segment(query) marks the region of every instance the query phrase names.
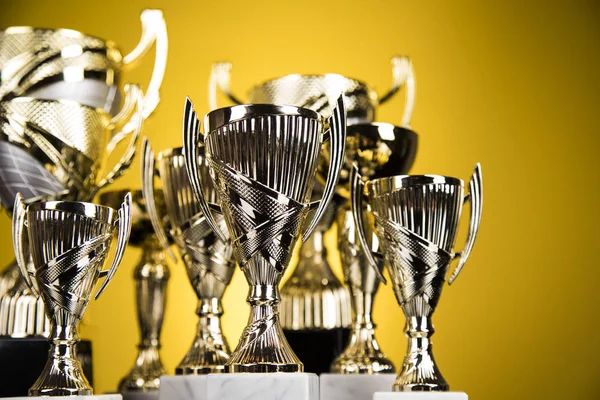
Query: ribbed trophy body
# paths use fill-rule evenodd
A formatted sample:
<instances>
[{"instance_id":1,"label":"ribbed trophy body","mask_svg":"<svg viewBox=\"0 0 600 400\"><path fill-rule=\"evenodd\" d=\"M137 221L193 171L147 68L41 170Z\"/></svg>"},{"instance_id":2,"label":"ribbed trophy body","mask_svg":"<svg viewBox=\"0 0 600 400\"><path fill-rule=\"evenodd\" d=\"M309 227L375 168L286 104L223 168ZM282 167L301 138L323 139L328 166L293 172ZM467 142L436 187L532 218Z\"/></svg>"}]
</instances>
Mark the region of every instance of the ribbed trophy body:
<instances>
[{"instance_id":1,"label":"ribbed trophy body","mask_svg":"<svg viewBox=\"0 0 600 400\"><path fill-rule=\"evenodd\" d=\"M310 110L291 106L260 105L230 107L213 111L205 116L205 140L206 152L236 258L250 286L247 300L251 307L250 318L236 349L227 364L230 372L302 372L303 366L286 341L279 319L279 283L286 268L310 207L309 202L315 179L315 174L323 140L322 121L319 114ZM304 238L313 230L327 207L338 175L345 137L345 116L341 99L341 107L337 108L330 121L332 146L337 152L323 197ZM189 173L194 190L204 208L208 208L200 186L209 182L197 171L196 146L201 139L198 135L198 122L188 99L184 116L184 141Z\"/></svg>"},{"instance_id":2,"label":"ribbed trophy body","mask_svg":"<svg viewBox=\"0 0 600 400\"><path fill-rule=\"evenodd\" d=\"M223 372L231 352L221 327L221 317L224 313L221 300L235 270L235 262L231 245L218 240L202 213L190 186L181 147L164 151L158 154L158 171L162 182L167 214L171 227L171 234L184 261L189 280L198 299L196 311L199 319L196 335L189 350L175 370L176 374L203 374ZM202 174L208 179L208 166L204 157L199 158ZM212 186L207 186L206 194L212 201L216 201L216 189ZM148 143L143 157L147 160L153 159ZM144 182L145 187L152 185L147 178ZM222 216L219 222L224 229L225 225ZM146 168L152 168L146 160ZM145 177L152 179L146 171Z\"/></svg>"},{"instance_id":3,"label":"ribbed trophy body","mask_svg":"<svg viewBox=\"0 0 600 400\"><path fill-rule=\"evenodd\" d=\"M46 315L50 321L50 349L47 363L41 375L29 391L30 396L92 395L92 390L76 357L76 346L79 340L78 325L86 309L94 287L100 276L107 276L96 297L103 291L118 267L129 235L131 217L128 196L117 214L113 208L78 202L37 202L26 208L19 195L13 220L13 241L19 265L27 281L34 284L33 289L39 292L44 302ZM109 271L103 269L118 222L119 237L115 259ZM25 268L24 235L24 222L27 221L28 242L35 271L32 277Z\"/></svg>"},{"instance_id":4,"label":"ribbed trophy body","mask_svg":"<svg viewBox=\"0 0 600 400\"><path fill-rule=\"evenodd\" d=\"M165 255L153 229L146 208L146 203L140 190L132 191L132 225L129 245L140 248L141 252L141 257L134 269L133 276L135 284L136 310L140 336L135 364L120 382L118 388L121 393L158 391L160 384L160 377L166 373L160 357L161 343L160 339L165 311L167 295L166 291L170 275L169 267L165 261ZM99 199L100 203L115 208L126 192L119 190L102 193ZM161 196L155 196L155 202L156 208L164 212L165 207L164 200Z\"/></svg>"},{"instance_id":5,"label":"ribbed trophy body","mask_svg":"<svg viewBox=\"0 0 600 400\"><path fill-rule=\"evenodd\" d=\"M360 243L349 207L347 205L339 209L337 217L338 235L338 243L344 276L344 280L350 292L353 316L353 323L351 335L347 345L343 352L331 365L331 372L345 374L367 374L390 373L395 372L395 367L389 358L382 352L375 336L375 324L372 318L372 314L375 296L379 287L379 280L375 271L371 268Z\"/></svg>"},{"instance_id":6,"label":"ribbed trophy body","mask_svg":"<svg viewBox=\"0 0 600 400\"><path fill-rule=\"evenodd\" d=\"M479 164L470 181L469 197L465 198L462 179L432 175L399 176L377 179L367 182L366 187L378 238L384 251L395 294L406 317L405 333L408 337L408 350L394 387L398 391L448 391L449 387L438 369L433 356L430 338L434 332L431 317L439 301L450 263L455 257L461 257L460 263L450 278L450 284L456 278L470 254L480 223L482 204L482 180ZM471 219L469 233L464 251L456 254L453 250L463 205L466 199L471 200ZM360 201L354 201L357 207Z\"/></svg>"},{"instance_id":7,"label":"ribbed trophy body","mask_svg":"<svg viewBox=\"0 0 600 400\"><path fill-rule=\"evenodd\" d=\"M333 273L327 259L327 250L324 243L325 233L335 220L336 201L332 200L314 232L300 247L299 259L292 274L281 288L281 323L286 337L292 348L304 364L304 371L318 374L328 372L333 361L342 351L349 338L351 321L350 298L348 291Z\"/></svg>"}]
</instances>

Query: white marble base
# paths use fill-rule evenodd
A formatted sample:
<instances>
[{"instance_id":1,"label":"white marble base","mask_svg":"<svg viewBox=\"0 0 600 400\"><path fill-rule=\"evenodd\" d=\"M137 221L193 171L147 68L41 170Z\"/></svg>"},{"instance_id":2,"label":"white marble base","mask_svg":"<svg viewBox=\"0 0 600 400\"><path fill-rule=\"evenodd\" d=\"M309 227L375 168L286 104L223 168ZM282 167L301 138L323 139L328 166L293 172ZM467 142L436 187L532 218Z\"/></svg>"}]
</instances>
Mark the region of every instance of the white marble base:
<instances>
[{"instance_id":1,"label":"white marble base","mask_svg":"<svg viewBox=\"0 0 600 400\"><path fill-rule=\"evenodd\" d=\"M319 400L319 379L316 374L306 373L236 373L234 374L217 374L209 375L208 380L207 400Z\"/></svg>"},{"instance_id":2,"label":"white marble base","mask_svg":"<svg viewBox=\"0 0 600 400\"><path fill-rule=\"evenodd\" d=\"M178 376L162 376L159 393L159 400L319 400L319 379L316 374L302 373L237 373L233 374L225 373L221 374Z\"/></svg>"},{"instance_id":3,"label":"white marble base","mask_svg":"<svg viewBox=\"0 0 600 400\"><path fill-rule=\"evenodd\" d=\"M70 400L121 400L124 398L119 394L107 394L103 395L95 395L77 396L59 397L62 398L67 398ZM47 396L34 396L30 397L15 397L3 398L3 400L36 400L34 399L43 400L47 400L51 398Z\"/></svg>"},{"instance_id":4,"label":"white marble base","mask_svg":"<svg viewBox=\"0 0 600 400\"><path fill-rule=\"evenodd\" d=\"M160 377L159 400L207 400L207 385L208 375L187 375L167 376L165 375Z\"/></svg>"},{"instance_id":5,"label":"white marble base","mask_svg":"<svg viewBox=\"0 0 600 400\"><path fill-rule=\"evenodd\" d=\"M120 394L123 396L123 400L158 400L159 398L159 392L157 391L154 391L150 392L125 392Z\"/></svg>"},{"instance_id":6,"label":"white marble base","mask_svg":"<svg viewBox=\"0 0 600 400\"><path fill-rule=\"evenodd\" d=\"M468 400L468 395L463 392L378 392L373 395L373 400Z\"/></svg>"},{"instance_id":7,"label":"white marble base","mask_svg":"<svg viewBox=\"0 0 600 400\"><path fill-rule=\"evenodd\" d=\"M396 374L393 373L389 374L366 375L362 374L320 374L320 396L321 400L372 400L374 392L386 392L392 390L392 386L396 378Z\"/></svg>"}]
</instances>

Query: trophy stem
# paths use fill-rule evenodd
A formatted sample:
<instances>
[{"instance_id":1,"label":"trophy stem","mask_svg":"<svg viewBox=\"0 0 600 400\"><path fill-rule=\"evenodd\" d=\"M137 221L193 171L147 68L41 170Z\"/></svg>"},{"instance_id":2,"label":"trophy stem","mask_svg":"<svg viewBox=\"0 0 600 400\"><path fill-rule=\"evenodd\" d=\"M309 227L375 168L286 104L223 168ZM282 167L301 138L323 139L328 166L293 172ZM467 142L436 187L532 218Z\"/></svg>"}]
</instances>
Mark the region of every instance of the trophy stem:
<instances>
[{"instance_id":1,"label":"trophy stem","mask_svg":"<svg viewBox=\"0 0 600 400\"><path fill-rule=\"evenodd\" d=\"M247 301L251 307L250 315L248 323L242 334L237 347L227 364L228 372L303 372L303 365L290 346L286 339L279 320L279 309L280 297L277 284L273 285L251 285Z\"/></svg>"},{"instance_id":2,"label":"trophy stem","mask_svg":"<svg viewBox=\"0 0 600 400\"><path fill-rule=\"evenodd\" d=\"M222 332L221 323L221 318L223 311L221 300L217 298L199 299L196 312L199 317L196 335L190 349L181 362L176 368L175 373L178 375L195 375L224 372L226 364L229 358L230 349L225 337Z\"/></svg>"},{"instance_id":3,"label":"trophy stem","mask_svg":"<svg viewBox=\"0 0 600 400\"><path fill-rule=\"evenodd\" d=\"M70 325L62 326L57 326L53 320L51 323L51 331L50 348L47 362L39 378L29 390L29 396L58 396L91 395L93 394L92 388L84 374L82 367L77 358L76 347L79 342L79 337L77 331L77 326L80 320L75 320Z\"/></svg>"},{"instance_id":4,"label":"trophy stem","mask_svg":"<svg viewBox=\"0 0 600 400\"><path fill-rule=\"evenodd\" d=\"M135 364L128 374L121 381L119 385L119 392L136 391L145 391L158 390L160 382L160 376L166 373L159 356L160 338L166 302L166 288L170 275L168 267L164 261L165 257L161 247L155 235L151 235L142 243L142 257L134 272L134 279L136 283L136 301L138 320L140 331L140 342L138 346L139 351Z\"/></svg>"},{"instance_id":5,"label":"trophy stem","mask_svg":"<svg viewBox=\"0 0 600 400\"><path fill-rule=\"evenodd\" d=\"M375 325L372 319L372 314L374 294L372 293L363 292L360 288L351 286L352 302L352 308L355 320L348 345L343 352L334 362L331 369L333 373L352 374L361 374L394 373L395 369L392 363L381 350L375 336Z\"/></svg>"},{"instance_id":6,"label":"trophy stem","mask_svg":"<svg viewBox=\"0 0 600 400\"><path fill-rule=\"evenodd\" d=\"M408 337L408 343L407 354L404 358L402 368L393 386L393 391L449 391L449 386L441 374L435 362L432 351L432 345L430 338L434 332L430 317L408 317L405 328L405 333Z\"/></svg>"}]
</instances>

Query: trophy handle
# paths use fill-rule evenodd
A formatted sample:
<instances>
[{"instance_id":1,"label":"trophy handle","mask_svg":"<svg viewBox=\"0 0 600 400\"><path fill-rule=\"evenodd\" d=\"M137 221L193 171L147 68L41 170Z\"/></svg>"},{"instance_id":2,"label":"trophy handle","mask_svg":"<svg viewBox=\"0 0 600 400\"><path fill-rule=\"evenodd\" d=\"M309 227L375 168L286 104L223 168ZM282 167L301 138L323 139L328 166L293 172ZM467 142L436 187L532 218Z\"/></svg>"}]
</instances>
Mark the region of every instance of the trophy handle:
<instances>
[{"instance_id":1,"label":"trophy handle","mask_svg":"<svg viewBox=\"0 0 600 400\"><path fill-rule=\"evenodd\" d=\"M142 161L141 165L142 181L142 194L145 201L147 212L159 242L162 247L172 260L176 262L176 258L169 245L169 244L164 227L159 217L155 202L154 193L155 193L154 184L155 160L154 154L149 141L145 136L142 142Z\"/></svg>"},{"instance_id":2,"label":"trophy handle","mask_svg":"<svg viewBox=\"0 0 600 400\"><path fill-rule=\"evenodd\" d=\"M402 86L406 86L406 96L404 110L401 125L403 127L409 128L414 107L415 97L415 83L414 72L410 58L406 56L396 56L391 59L393 80L391 89L384 95L380 97L379 104L383 104L393 97Z\"/></svg>"},{"instance_id":3,"label":"trophy handle","mask_svg":"<svg viewBox=\"0 0 600 400\"><path fill-rule=\"evenodd\" d=\"M155 45L155 57L153 71L144 98L143 109L141 113L144 119L148 118L155 110L160 100L160 91L166 67L168 48L168 39L166 25L162 11L157 9L146 9L141 12L140 18L142 26L142 34L139 42L135 48L128 54L123 57L122 62L122 67L127 68L132 66L138 61Z\"/></svg>"},{"instance_id":4,"label":"trophy handle","mask_svg":"<svg viewBox=\"0 0 600 400\"><path fill-rule=\"evenodd\" d=\"M198 155L197 150L199 145L205 146L199 131L199 121L196 113L193 108L193 104L190 99L186 97L184 108L183 125L183 152L189 181L196 198L198 200L200 208L209 225L218 238L224 243L228 242L227 238L220 229L216 221L212 215L210 207L204 195L198 164Z\"/></svg>"},{"instance_id":5,"label":"trophy handle","mask_svg":"<svg viewBox=\"0 0 600 400\"><path fill-rule=\"evenodd\" d=\"M469 183L469 192L465 198L465 202L470 200L470 224L467 239L464 248L460 253L456 253L456 257L461 257L458 265L453 272L449 280L449 284L452 284L458 276L465 264L472 250L479 228L482 214L483 194L483 187L481 167L480 163L477 163L474 170L473 174Z\"/></svg>"},{"instance_id":6,"label":"trophy handle","mask_svg":"<svg viewBox=\"0 0 600 400\"><path fill-rule=\"evenodd\" d=\"M303 234L302 241L306 242L314 230L325 213L328 205L334 194L337 183L339 179L339 175L344 159L346 136L346 110L343 95L340 95L337 101L337 105L329 119L329 133L328 137L330 141L330 160L326 183L320 203L310 224ZM327 134L323 140L327 140Z\"/></svg>"},{"instance_id":7,"label":"trophy handle","mask_svg":"<svg viewBox=\"0 0 600 400\"><path fill-rule=\"evenodd\" d=\"M129 191L124 198L124 200L118 212L118 238L116 252L110 270L106 271L107 270L100 271L100 276L106 276L101 286L93 298L97 300L112 279L118 267L122 260L123 255L128 242L131 230L132 210L132 205L131 194Z\"/></svg>"},{"instance_id":8,"label":"trophy handle","mask_svg":"<svg viewBox=\"0 0 600 400\"><path fill-rule=\"evenodd\" d=\"M220 90L235 104L243 104L238 97L233 95L230 89L230 73L232 66L232 64L228 62L217 62L212 64L209 80L209 84L208 97L210 110L218 109L217 96L217 91Z\"/></svg>"},{"instance_id":9,"label":"trophy handle","mask_svg":"<svg viewBox=\"0 0 600 400\"><path fill-rule=\"evenodd\" d=\"M102 188L107 185L112 183L117 179L128 169L132 162L136 152L137 145L143 124L144 119L138 111L142 109L143 100L140 89L134 89L132 96L136 96L137 111L132 118L137 119L136 124L136 128L131 137L126 150L119 161L115 164L111 171L107 173L103 179L94 187L90 195L90 199ZM121 131L117 136L122 135Z\"/></svg>"},{"instance_id":10,"label":"trophy handle","mask_svg":"<svg viewBox=\"0 0 600 400\"><path fill-rule=\"evenodd\" d=\"M27 207L21 194L17 193L15 200L12 219L12 231L13 247L17 263L21 273L27 285L34 294L39 295L33 284L31 277L27 268L28 256L25 251L26 242L26 223Z\"/></svg>"},{"instance_id":11,"label":"trophy handle","mask_svg":"<svg viewBox=\"0 0 600 400\"><path fill-rule=\"evenodd\" d=\"M375 271L378 279L384 283L388 283L387 282L379 268L370 246L367 240L364 228L364 221L362 208L363 200L364 183L363 183L359 172L357 163L354 162L350 172L350 186L351 208L354 221L359 239L366 256L369 263Z\"/></svg>"}]
</instances>

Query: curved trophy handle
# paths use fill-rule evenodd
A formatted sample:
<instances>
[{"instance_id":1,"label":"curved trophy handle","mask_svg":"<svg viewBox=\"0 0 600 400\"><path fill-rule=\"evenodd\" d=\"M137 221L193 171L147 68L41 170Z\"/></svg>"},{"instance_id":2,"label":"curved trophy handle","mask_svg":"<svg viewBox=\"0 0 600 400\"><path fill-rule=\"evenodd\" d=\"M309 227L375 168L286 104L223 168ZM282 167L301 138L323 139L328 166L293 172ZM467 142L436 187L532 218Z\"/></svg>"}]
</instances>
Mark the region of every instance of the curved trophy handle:
<instances>
[{"instance_id":1,"label":"curved trophy handle","mask_svg":"<svg viewBox=\"0 0 600 400\"><path fill-rule=\"evenodd\" d=\"M330 158L330 163L325 187L323 191L323 195L315 214L310 224L303 234L302 241L306 242L317 226L320 220L325 213L328 205L334 194L337 183L339 179L339 175L344 159L346 136L346 110L343 95L340 95L337 101L337 105L329 119Z\"/></svg>"},{"instance_id":2,"label":"curved trophy handle","mask_svg":"<svg viewBox=\"0 0 600 400\"><path fill-rule=\"evenodd\" d=\"M126 84L124 87L124 92L125 94L123 107L121 109L115 116L111 118L110 124L113 129L116 126L126 125L133 117L139 102L138 98L143 96L139 85L135 84ZM119 133L113 135L107 146L107 153L110 154L114 149L118 143L130 133L122 129Z\"/></svg>"},{"instance_id":3,"label":"curved trophy handle","mask_svg":"<svg viewBox=\"0 0 600 400\"><path fill-rule=\"evenodd\" d=\"M164 227L159 217L155 202L154 193L155 157L149 141L145 136L142 142L142 161L141 165L142 181L142 193L146 206L146 212L147 212L159 242L162 247L172 260L176 262L176 258L169 245Z\"/></svg>"},{"instance_id":4,"label":"curved trophy handle","mask_svg":"<svg viewBox=\"0 0 600 400\"><path fill-rule=\"evenodd\" d=\"M116 252L110 270L100 272L101 276L107 275L106 276L101 286L93 298L97 300L112 279L118 267L122 260L123 255L128 242L131 230L132 212L132 206L131 193L127 193L121 206L118 212L118 238Z\"/></svg>"},{"instance_id":5,"label":"curved trophy handle","mask_svg":"<svg viewBox=\"0 0 600 400\"><path fill-rule=\"evenodd\" d=\"M28 256L25 251L26 241L26 232L25 228L27 211L27 206L22 195L18 192L15 199L12 220L12 235L13 247L17 263L21 273L27 285L34 294L38 295L37 291L31 279L31 275L27 269Z\"/></svg>"},{"instance_id":6,"label":"curved trophy handle","mask_svg":"<svg viewBox=\"0 0 600 400\"><path fill-rule=\"evenodd\" d=\"M144 119L140 113L137 111L133 118L137 118L137 123L136 128L132 135L129 143L125 152L119 161L114 166L111 171L107 173L103 179L95 186L91 192L90 197L91 198L102 188L107 185L112 183L122 175L128 169L132 162L136 152L137 145L142 128ZM141 110L143 102L141 91L136 91L137 103L137 110Z\"/></svg>"},{"instance_id":7,"label":"curved trophy handle","mask_svg":"<svg viewBox=\"0 0 600 400\"><path fill-rule=\"evenodd\" d=\"M232 64L228 62L217 62L212 65L209 79L208 96L210 110L214 110L218 108L217 97L217 91L220 90L235 104L243 104L238 97L233 95L230 89L230 73L232 66Z\"/></svg>"},{"instance_id":8,"label":"curved trophy handle","mask_svg":"<svg viewBox=\"0 0 600 400\"><path fill-rule=\"evenodd\" d=\"M165 21L161 10L155 9L146 9L141 12L140 18L142 25L142 35L139 43L131 52L123 57L122 64L124 68L130 67L142 58L149 50L155 44L155 60L151 78L144 97L144 107L142 113L144 119L148 118L156 108L160 100L160 96L159 91L163 80L166 67L168 48L168 39Z\"/></svg>"},{"instance_id":9,"label":"curved trophy handle","mask_svg":"<svg viewBox=\"0 0 600 400\"><path fill-rule=\"evenodd\" d=\"M414 72L410 58L406 56L394 56L391 61L392 67L393 81L391 89L384 95L380 97L379 104L382 104L391 99L402 86L406 86L405 90L406 96L401 125L403 127L409 128L414 107L415 97L415 83Z\"/></svg>"},{"instance_id":10,"label":"curved trophy handle","mask_svg":"<svg viewBox=\"0 0 600 400\"><path fill-rule=\"evenodd\" d=\"M354 162L350 172L350 188L351 206L352 214L356 228L357 233L364 252L370 264L375 271L378 279L387 284L387 282L379 268L376 260L371 250L371 247L367 240L364 228L364 222L362 206L363 200L364 183L362 182L357 163Z\"/></svg>"},{"instance_id":11,"label":"curved trophy handle","mask_svg":"<svg viewBox=\"0 0 600 400\"><path fill-rule=\"evenodd\" d=\"M220 229L216 221L212 215L209 204L204 196L203 187L200 176L198 162L198 152L197 154L198 145L204 145L199 130L199 121L196 113L193 108L193 104L187 96L184 107L183 128L183 152L189 181L196 198L198 200L200 208L209 225L218 238L224 243L228 241L227 238Z\"/></svg>"},{"instance_id":12,"label":"curved trophy handle","mask_svg":"<svg viewBox=\"0 0 600 400\"><path fill-rule=\"evenodd\" d=\"M464 248L460 253L456 253L456 257L460 257L459 263L449 278L449 284L452 284L458 276L465 264L472 250L479 228L482 214L483 194L483 188L481 168L480 163L477 163L474 170L473 174L469 183L469 192L465 198L465 202L470 200L470 222L468 236Z\"/></svg>"}]
</instances>

